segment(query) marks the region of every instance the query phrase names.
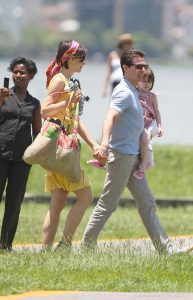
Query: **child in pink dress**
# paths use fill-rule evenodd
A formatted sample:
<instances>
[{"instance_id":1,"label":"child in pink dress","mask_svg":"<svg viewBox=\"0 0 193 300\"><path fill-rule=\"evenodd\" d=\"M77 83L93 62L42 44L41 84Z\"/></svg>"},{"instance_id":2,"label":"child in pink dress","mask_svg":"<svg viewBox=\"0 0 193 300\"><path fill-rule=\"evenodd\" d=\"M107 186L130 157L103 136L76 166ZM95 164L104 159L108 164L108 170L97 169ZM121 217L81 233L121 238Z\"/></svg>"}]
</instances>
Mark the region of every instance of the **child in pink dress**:
<instances>
[{"instance_id":1,"label":"child in pink dress","mask_svg":"<svg viewBox=\"0 0 193 300\"><path fill-rule=\"evenodd\" d=\"M138 169L133 174L136 178L141 179L143 176L144 172L154 165L154 157L152 147L152 138L156 136L160 137L164 134L161 125L161 116L158 107L157 95L151 92L154 84L155 79L154 74L151 68L148 69L143 78L143 80L138 83L137 89L139 93L140 97L140 101L143 109L144 121L144 130L141 136L140 143L141 163Z\"/></svg>"}]
</instances>

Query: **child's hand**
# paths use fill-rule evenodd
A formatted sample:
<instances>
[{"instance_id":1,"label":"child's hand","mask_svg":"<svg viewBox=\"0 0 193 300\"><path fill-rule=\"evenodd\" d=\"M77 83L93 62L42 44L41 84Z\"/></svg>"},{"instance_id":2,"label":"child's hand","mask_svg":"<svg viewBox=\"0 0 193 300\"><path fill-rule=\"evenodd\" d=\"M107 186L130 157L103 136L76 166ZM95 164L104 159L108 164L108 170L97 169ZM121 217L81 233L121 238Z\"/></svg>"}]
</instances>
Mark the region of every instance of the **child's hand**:
<instances>
[{"instance_id":1,"label":"child's hand","mask_svg":"<svg viewBox=\"0 0 193 300\"><path fill-rule=\"evenodd\" d=\"M163 131L161 125L158 125L158 137L161 137L163 135Z\"/></svg>"},{"instance_id":2,"label":"child's hand","mask_svg":"<svg viewBox=\"0 0 193 300\"><path fill-rule=\"evenodd\" d=\"M106 163L106 157L105 159L103 158L98 158L98 160L101 166L104 166Z\"/></svg>"}]
</instances>

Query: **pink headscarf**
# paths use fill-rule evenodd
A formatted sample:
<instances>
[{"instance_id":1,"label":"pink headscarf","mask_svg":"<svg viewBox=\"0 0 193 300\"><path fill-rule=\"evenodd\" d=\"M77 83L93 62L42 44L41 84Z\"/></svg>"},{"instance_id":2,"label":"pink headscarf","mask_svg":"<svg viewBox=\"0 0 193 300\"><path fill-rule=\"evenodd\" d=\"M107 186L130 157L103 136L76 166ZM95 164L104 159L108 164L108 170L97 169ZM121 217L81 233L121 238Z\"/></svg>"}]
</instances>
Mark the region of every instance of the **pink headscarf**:
<instances>
[{"instance_id":1,"label":"pink headscarf","mask_svg":"<svg viewBox=\"0 0 193 300\"><path fill-rule=\"evenodd\" d=\"M46 88L48 87L50 82L53 77L54 76L59 72L61 68L61 64L66 60L71 57L77 52L79 45L79 43L73 40L71 45L70 47L64 54L60 59L58 62L58 65L54 68L55 64L56 64L56 60L53 61L49 66L46 72L47 77L47 81ZM53 67L54 69L53 71L52 72Z\"/></svg>"}]
</instances>

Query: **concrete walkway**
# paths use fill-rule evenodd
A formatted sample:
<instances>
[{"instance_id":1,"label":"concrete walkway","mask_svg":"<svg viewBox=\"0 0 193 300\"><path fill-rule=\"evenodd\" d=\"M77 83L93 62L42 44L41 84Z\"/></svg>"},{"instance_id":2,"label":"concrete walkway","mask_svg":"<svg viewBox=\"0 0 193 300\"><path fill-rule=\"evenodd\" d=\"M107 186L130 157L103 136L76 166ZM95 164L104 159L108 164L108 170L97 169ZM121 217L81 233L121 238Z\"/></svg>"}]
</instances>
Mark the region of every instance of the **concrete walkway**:
<instances>
[{"instance_id":1,"label":"concrete walkway","mask_svg":"<svg viewBox=\"0 0 193 300\"><path fill-rule=\"evenodd\" d=\"M141 253L148 253L152 254L156 252L156 251L150 238L141 238L137 239L129 239L115 240L111 240L99 241L98 244L99 247L106 248L110 246L111 248L114 247L124 248L124 250L126 246L130 252ZM187 235L185 236L178 236L170 237L171 240L174 245L181 248L182 247L189 247L189 248L193 246L193 235ZM31 244L29 245L19 245L14 247L15 252L16 251L24 251L22 250L38 251L42 250L42 248L41 244ZM79 242L72 244L73 251L75 252L80 246L80 242ZM57 244L53 245L53 249L57 246L55 245ZM193 256L193 251L189 254Z\"/></svg>"},{"instance_id":2,"label":"concrete walkway","mask_svg":"<svg viewBox=\"0 0 193 300\"><path fill-rule=\"evenodd\" d=\"M166 207L171 206L175 207L180 206L193 205L193 199L181 198L173 198L169 197L171 198L156 198L156 204L159 206ZM38 195L26 193L24 199L24 201L43 202L50 202L50 195ZM133 198L121 198L118 205L123 207L132 205L136 206L135 202ZM75 197L71 195L68 198L68 202L69 204L73 204L76 200L76 197ZM98 197L94 197L94 199L92 205L96 205L99 199ZM4 201L4 196L3 199Z\"/></svg>"},{"instance_id":3,"label":"concrete walkway","mask_svg":"<svg viewBox=\"0 0 193 300\"><path fill-rule=\"evenodd\" d=\"M191 198L173 198L169 197L171 198L156 198L156 204L161 207L166 207L170 206L174 207L183 206L193 205L193 199ZM27 193L25 193L24 200L24 202L31 201L39 203L43 202L47 202L50 203L50 195L44 195L46 194L40 195L33 194ZM121 198L119 202L119 206L125 207L128 206L136 206L135 202L133 198ZM68 204L74 204L76 200L76 197L69 195L68 200ZM91 205L95 206L99 199L98 197L94 197L93 203ZM4 202L5 198L5 195L3 195L2 199Z\"/></svg>"},{"instance_id":4,"label":"concrete walkway","mask_svg":"<svg viewBox=\"0 0 193 300\"><path fill-rule=\"evenodd\" d=\"M77 292L54 291L50 292L39 292L25 293L25 294L0 297L0 300L18 299L39 300L175 300L193 300L193 293L128 293L122 292L124 293L114 292Z\"/></svg>"}]
</instances>

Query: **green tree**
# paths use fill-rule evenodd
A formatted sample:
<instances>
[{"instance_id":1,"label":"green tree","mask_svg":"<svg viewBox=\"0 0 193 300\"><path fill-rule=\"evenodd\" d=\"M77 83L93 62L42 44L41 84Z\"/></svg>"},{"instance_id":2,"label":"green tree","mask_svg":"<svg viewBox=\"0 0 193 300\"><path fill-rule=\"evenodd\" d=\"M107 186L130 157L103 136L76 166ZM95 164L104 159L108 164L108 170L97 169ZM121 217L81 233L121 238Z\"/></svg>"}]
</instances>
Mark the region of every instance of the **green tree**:
<instances>
[{"instance_id":1,"label":"green tree","mask_svg":"<svg viewBox=\"0 0 193 300\"><path fill-rule=\"evenodd\" d=\"M99 52L103 51L103 44L102 33L105 29L105 25L100 21L102 20L94 19L90 21L87 21L81 24L81 28L75 34L74 32L74 37L81 43L86 45L89 51L89 53Z\"/></svg>"},{"instance_id":2,"label":"green tree","mask_svg":"<svg viewBox=\"0 0 193 300\"><path fill-rule=\"evenodd\" d=\"M135 46L137 48L143 49L146 53L147 56L152 57L162 57L171 53L172 48L172 44L168 41L162 39L158 39L151 35L145 32L135 32L134 35L137 42Z\"/></svg>"},{"instance_id":3,"label":"green tree","mask_svg":"<svg viewBox=\"0 0 193 300\"><path fill-rule=\"evenodd\" d=\"M3 27L1 25L0 30L0 58L9 57L13 56L17 48L17 44L13 37L12 36L9 31L8 31ZM13 42L14 40L14 44Z\"/></svg>"},{"instance_id":4,"label":"green tree","mask_svg":"<svg viewBox=\"0 0 193 300\"><path fill-rule=\"evenodd\" d=\"M116 45L118 38L119 35L113 30L112 29L110 30L106 30L101 33L101 37L103 45L103 48L104 52L108 54L111 50L116 48Z\"/></svg>"},{"instance_id":5,"label":"green tree","mask_svg":"<svg viewBox=\"0 0 193 300\"><path fill-rule=\"evenodd\" d=\"M56 4L64 2L63 0L44 0L44 4L46 5L51 4ZM77 0L65 0L65 2L74 2Z\"/></svg>"},{"instance_id":6,"label":"green tree","mask_svg":"<svg viewBox=\"0 0 193 300\"><path fill-rule=\"evenodd\" d=\"M63 38L63 34L59 32L57 33L42 29L37 29L39 30L33 28L32 24L28 24L23 27L22 35L23 39L22 40L22 44L27 51L35 56L41 56L43 50L44 51L48 52L53 50L51 49L56 49L56 48L58 44Z\"/></svg>"}]
</instances>

